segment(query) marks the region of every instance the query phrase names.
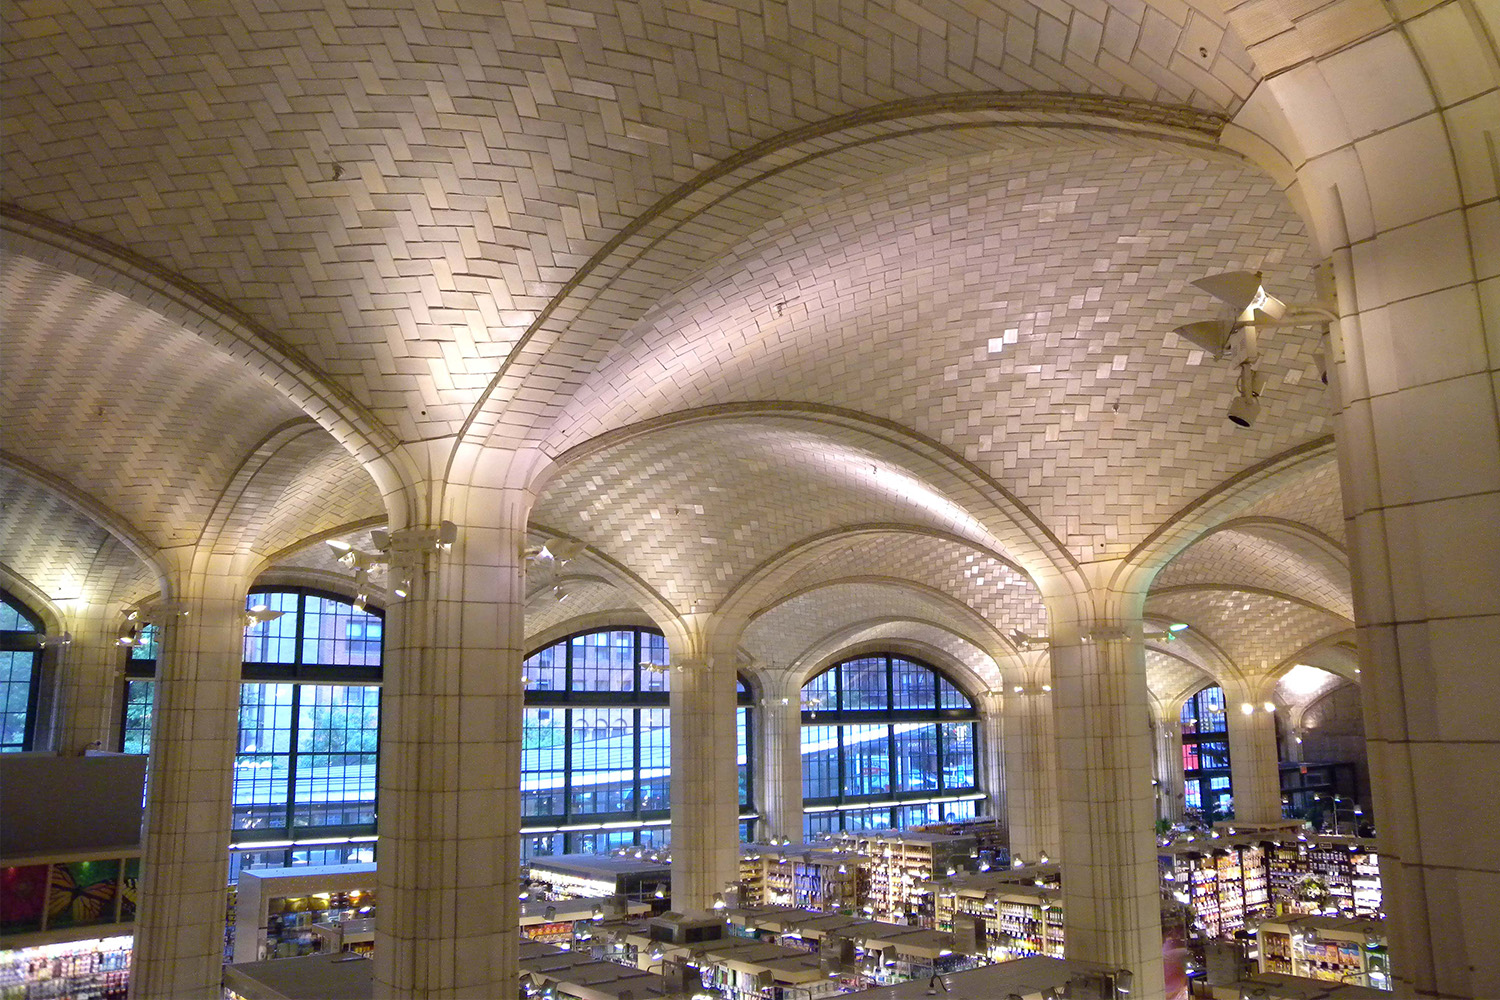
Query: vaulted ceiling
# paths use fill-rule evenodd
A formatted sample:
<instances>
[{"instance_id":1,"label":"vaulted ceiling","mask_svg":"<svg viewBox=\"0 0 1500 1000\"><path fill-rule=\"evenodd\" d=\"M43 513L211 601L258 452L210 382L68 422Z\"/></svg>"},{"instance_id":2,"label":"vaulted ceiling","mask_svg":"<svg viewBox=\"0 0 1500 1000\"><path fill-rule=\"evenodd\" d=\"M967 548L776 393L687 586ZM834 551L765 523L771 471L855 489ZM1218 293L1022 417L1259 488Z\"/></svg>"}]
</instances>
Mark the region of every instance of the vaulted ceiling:
<instances>
[{"instance_id":1,"label":"vaulted ceiling","mask_svg":"<svg viewBox=\"0 0 1500 1000\"><path fill-rule=\"evenodd\" d=\"M686 614L732 606L748 623L741 646L762 665L811 667L844 647L906 637L997 684L1016 631L1045 635L1047 618L1032 573L1039 546L1076 563L1122 558L1209 493L1330 433L1312 329L1277 330L1264 347L1264 414L1252 429L1226 423L1234 372L1169 332L1217 307L1189 283L1210 271L1257 268L1284 299L1310 297L1316 260L1301 222L1272 179L1216 141L1257 81L1254 63L1214 2L1034 3L636 4L235 4L211 12L136 2L6 5L0 302L4 375L0 382L0 571L57 601L134 602L157 587L152 550L204 543L256 553L279 575L335 583L346 574L320 541L338 535L364 545L387 509L360 447L442 454L462 438L500 448L528 442L556 461L531 516L536 543L562 535L588 547L566 567L533 567L527 631L534 636L613 614ZM1328 460L1300 469L1180 553L1159 575L1148 613L1192 625L1192 636L1151 654L1152 690L1164 704L1202 679L1270 675L1353 624L1336 470Z\"/></svg>"}]
</instances>

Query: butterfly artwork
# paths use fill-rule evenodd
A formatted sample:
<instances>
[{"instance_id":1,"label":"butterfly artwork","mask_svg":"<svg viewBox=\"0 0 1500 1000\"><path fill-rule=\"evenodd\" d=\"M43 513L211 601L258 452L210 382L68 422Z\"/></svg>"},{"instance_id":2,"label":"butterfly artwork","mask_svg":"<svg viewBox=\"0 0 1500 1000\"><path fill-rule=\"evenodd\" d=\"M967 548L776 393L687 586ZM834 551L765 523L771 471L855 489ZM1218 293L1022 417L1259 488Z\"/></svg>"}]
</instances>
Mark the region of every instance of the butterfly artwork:
<instances>
[{"instance_id":1,"label":"butterfly artwork","mask_svg":"<svg viewBox=\"0 0 1500 1000\"><path fill-rule=\"evenodd\" d=\"M114 918L114 903L119 875L119 861L91 861L53 864L51 873L48 901L48 927L54 927L112 922Z\"/></svg>"}]
</instances>

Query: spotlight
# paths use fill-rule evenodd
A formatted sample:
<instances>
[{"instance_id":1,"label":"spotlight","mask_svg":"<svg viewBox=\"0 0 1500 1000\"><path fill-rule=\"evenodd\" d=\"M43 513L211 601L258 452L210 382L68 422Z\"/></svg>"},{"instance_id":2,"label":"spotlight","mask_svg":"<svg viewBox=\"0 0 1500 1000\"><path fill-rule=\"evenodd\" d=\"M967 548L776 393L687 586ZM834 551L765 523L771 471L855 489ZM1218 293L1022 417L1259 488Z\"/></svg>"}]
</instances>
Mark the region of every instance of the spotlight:
<instances>
[{"instance_id":1,"label":"spotlight","mask_svg":"<svg viewBox=\"0 0 1500 1000\"><path fill-rule=\"evenodd\" d=\"M1241 364L1240 369L1238 396L1231 403L1227 415L1231 422L1243 427L1251 427L1258 416L1260 408L1258 398L1264 385L1264 377L1248 364Z\"/></svg>"},{"instance_id":2,"label":"spotlight","mask_svg":"<svg viewBox=\"0 0 1500 1000\"><path fill-rule=\"evenodd\" d=\"M1231 403L1228 410L1228 419L1233 423L1242 427L1252 427L1259 414L1260 406L1256 398L1239 395Z\"/></svg>"}]
</instances>

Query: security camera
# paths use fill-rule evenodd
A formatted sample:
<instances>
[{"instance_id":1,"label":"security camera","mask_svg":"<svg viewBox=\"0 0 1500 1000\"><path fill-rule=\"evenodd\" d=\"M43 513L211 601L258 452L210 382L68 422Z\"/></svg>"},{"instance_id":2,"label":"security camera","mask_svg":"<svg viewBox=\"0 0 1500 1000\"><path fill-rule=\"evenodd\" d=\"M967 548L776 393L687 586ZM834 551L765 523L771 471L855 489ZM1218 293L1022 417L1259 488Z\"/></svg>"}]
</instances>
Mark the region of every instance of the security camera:
<instances>
[{"instance_id":1,"label":"security camera","mask_svg":"<svg viewBox=\"0 0 1500 1000\"><path fill-rule=\"evenodd\" d=\"M1259 413L1260 407L1258 400L1253 397L1242 395L1237 395L1230 405L1228 411L1228 419L1233 423L1242 427L1248 427L1252 426Z\"/></svg>"},{"instance_id":2,"label":"security camera","mask_svg":"<svg viewBox=\"0 0 1500 1000\"><path fill-rule=\"evenodd\" d=\"M1327 385L1329 380L1328 361L1326 352L1320 348L1314 354L1314 360L1321 384Z\"/></svg>"}]
</instances>

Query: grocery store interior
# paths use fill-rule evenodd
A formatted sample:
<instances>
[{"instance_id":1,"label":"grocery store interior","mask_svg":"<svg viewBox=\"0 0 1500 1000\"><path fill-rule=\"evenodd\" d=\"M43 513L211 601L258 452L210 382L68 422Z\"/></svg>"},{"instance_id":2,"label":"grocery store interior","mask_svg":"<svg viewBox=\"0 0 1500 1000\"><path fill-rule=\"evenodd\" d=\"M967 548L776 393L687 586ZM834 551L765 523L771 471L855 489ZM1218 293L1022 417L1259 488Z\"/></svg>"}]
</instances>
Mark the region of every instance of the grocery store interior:
<instances>
[{"instance_id":1,"label":"grocery store interior","mask_svg":"<svg viewBox=\"0 0 1500 1000\"><path fill-rule=\"evenodd\" d=\"M0 47L0 1000L493 1000L899 1000L1500 997L1500 753L1500 360L1500 6L1484 0L827 0L169 2L12 0Z\"/></svg>"}]
</instances>

